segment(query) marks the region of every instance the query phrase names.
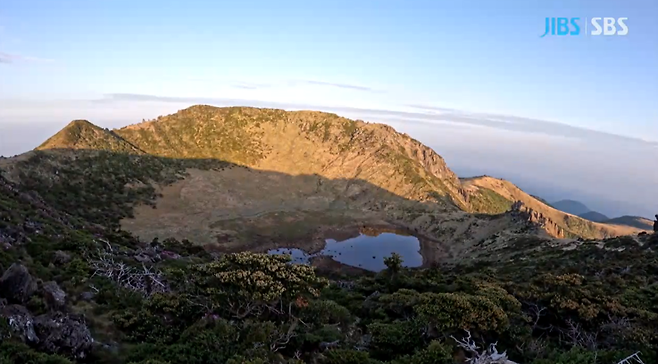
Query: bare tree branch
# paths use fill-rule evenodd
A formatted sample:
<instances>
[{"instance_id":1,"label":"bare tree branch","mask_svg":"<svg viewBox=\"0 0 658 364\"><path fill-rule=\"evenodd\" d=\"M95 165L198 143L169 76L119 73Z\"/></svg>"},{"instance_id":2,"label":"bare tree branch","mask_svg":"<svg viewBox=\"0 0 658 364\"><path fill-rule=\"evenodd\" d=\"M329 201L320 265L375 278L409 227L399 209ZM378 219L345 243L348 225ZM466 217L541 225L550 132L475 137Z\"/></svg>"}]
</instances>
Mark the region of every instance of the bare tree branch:
<instances>
[{"instance_id":1,"label":"bare tree branch","mask_svg":"<svg viewBox=\"0 0 658 364\"><path fill-rule=\"evenodd\" d=\"M479 352L480 347L476 345L472 338L470 331L466 330L467 337L460 340L457 339L453 336L449 336L458 343L456 344L466 351L471 354L471 358L467 359L466 363L475 364L518 364L506 358L507 356L506 352L498 353L496 346L498 342L489 344L488 348Z\"/></svg>"},{"instance_id":2,"label":"bare tree branch","mask_svg":"<svg viewBox=\"0 0 658 364\"><path fill-rule=\"evenodd\" d=\"M107 278L124 288L140 293L146 296L156 293L170 292L170 289L163 274L152 267L142 263L141 269L128 265L121 261L115 260L114 251L110 243L101 239L107 246L103 249L99 248L95 257L88 257L88 263L95 270L91 277L98 276Z\"/></svg>"},{"instance_id":3,"label":"bare tree branch","mask_svg":"<svg viewBox=\"0 0 658 364\"><path fill-rule=\"evenodd\" d=\"M271 341L270 345L270 349L272 352L276 352L280 350L285 348L292 338L296 337L295 329L297 328L298 322L299 321L295 320L291 324L286 333L281 333L277 331L270 336Z\"/></svg>"},{"instance_id":4,"label":"bare tree branch","mask_svg":"<svg viewBox=\"0 0 658 364\"><path fill-rule=\"evenodd\" d=\"M644 363L639 356L640 352L639 351L635 353L618 362L617 364L628 364L635 363L644 364Z\"/></svg>"},{"instance_id":5,"label":"bare tree branch","mask_svg":"<svg viewBox=\"0 0 658 364\"><path fill-rule=\"evenodd\" d=\"M571 319L566 321L568 328L560 330L563 335L566 336L566 342L572 346L579 346L595 352L598 348L598 332L589 332L585 331L579 323L574 323Z\"/></svg>"}]
</instances>

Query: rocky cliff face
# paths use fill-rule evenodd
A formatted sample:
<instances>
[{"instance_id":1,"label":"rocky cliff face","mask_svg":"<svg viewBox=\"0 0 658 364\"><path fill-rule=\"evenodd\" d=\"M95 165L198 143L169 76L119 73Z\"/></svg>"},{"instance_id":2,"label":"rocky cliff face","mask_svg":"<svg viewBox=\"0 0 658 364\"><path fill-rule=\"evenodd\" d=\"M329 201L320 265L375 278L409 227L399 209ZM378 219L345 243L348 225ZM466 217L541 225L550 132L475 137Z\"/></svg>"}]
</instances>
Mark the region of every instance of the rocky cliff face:
<instances>
[{"instance_id":1,"label":"rocky cliff face","mask_svg":"<svg viewBox=\"0 0 658 364\"><path fill-rule=\"evenodd\" d=\"M523 201L515 201L512 205L510 212L511 215L518 217L532 225L544 230L551 236L559 238L565 238L565 233L564 229L551 219L543 215L543 213L536 211L529 207L524 205Z\"/></svg>"},{"instance_id":2,"label":"rocky cliff face","mask_svg":"<svg viewBox=\"0 0 658 364\"><path fill-rule=\"evenodd\" d=\"M444 159L433 150L417 141L415 139L411 139L412 148L412 154L420 163L424 168L434 175L455 185L459 185L458 176L453 171L449 169Z\"/></svg>"}]
</instances>

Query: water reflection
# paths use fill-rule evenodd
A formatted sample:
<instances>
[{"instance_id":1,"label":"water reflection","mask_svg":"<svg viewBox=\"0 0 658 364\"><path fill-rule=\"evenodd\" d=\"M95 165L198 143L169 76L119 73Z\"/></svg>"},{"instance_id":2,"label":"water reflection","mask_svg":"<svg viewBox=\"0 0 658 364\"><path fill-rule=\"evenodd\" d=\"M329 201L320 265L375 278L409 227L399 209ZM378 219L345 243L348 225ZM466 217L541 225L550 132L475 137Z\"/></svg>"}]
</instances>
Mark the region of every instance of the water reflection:
<instances>
[{"instance_id":1,"label":"water reflection","mask_svg":"<svg viewBox=\"0 0 658 364\"><path fill-rule=\"evenodd\" d=\"M299 249L281 248L268 251L272 254L291 254L294 263L308 263L310 258L320 255L330 256L334 260L344 264L362 268L371 271L380 271L386 268L384 264L384 258L389 256L394 252L400 254L404 260L403 265L407 267L418 267L422 265L422 257L420 253L420 242L416 237L403 235L387 232L376 235L368 230L367 234L363 233L356 237L341 241L337 241L333 239L326 239L325 249L316 254L310 255Z\"/></svg>"}]
</instances>

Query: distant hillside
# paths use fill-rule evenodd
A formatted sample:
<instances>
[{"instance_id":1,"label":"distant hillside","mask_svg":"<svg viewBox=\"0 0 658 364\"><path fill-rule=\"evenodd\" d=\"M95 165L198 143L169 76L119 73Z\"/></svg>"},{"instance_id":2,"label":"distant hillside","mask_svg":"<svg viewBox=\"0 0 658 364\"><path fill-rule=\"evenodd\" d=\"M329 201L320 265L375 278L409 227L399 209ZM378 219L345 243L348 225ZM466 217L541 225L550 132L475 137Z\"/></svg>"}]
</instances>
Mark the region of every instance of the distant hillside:
<instances>
[{"instance_id":1,"label":"distant hillside","mask_svg":"<svg viewBox=\"0 0 658 364\"><path fill-rule=\"evenodd\" d=\"M610 220L610 218L605 215L595 211L591 211L578 215L582 218L595 222L604 222L608 220Z\"/></svg>"},{"instance_id":2,"label":"distant hillside","mask_svg":"<svg viewBox=\"0 0 658 364\"><path fill-rule=\"evenodd\" d=\"M566 199L552 203L553 207L559 210L570 214L575 215L592 222L603 223L607 225L625 226L645 230L653 230L653 222L652 220L637 216L630 216L628 215L615 218L610 218L605 215L595 211L591 211L587 206L580 202L573 200Z\"/></svg>"},{"instance_id":3,"label":"distant hillside","mask_svg":"<svg viewBox=\"0 0 658 364\"><path fill-rule=\"evenodd\" d=\"M564 199L566 200L562 200L555 202L551 203L551 206L558 210L574 215L581 215L592 210L582 203L574 200Z\"/></svg>"},{"instance_id":4,"label":"distant hillside","mask_svg":"<svg viewBox=\"0 0 658 364\"><path fill-rule=\"evenodd\" d=\"M623 216L606 220L605 223L610 224L623 225L635 227L639 229L652 230L654 222L652 220L637 216L631 216L625 215L627 216Z\"/></svg>"}]
</instances>

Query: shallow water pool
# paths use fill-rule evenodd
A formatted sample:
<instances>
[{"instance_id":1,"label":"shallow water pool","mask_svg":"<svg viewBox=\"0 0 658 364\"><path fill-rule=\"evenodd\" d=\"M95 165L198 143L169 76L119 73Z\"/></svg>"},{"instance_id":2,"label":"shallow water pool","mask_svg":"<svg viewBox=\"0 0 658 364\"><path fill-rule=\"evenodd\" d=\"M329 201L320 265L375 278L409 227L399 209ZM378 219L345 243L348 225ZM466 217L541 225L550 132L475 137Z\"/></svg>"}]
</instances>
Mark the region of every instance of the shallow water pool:
<instances>
[{"instance_id":1,"label":"shallow water pool","mask_svg":"<svg viewBox=\"0 0 658 364\"><path fill-rule=\"evenodd\" d=\"M293 248L281 248L268 251L269 254L291 254L294 263L308 263L310 258L321 255L329 256L336 261L348 265L372 271L380 271L386 268L383 259L395 252L402 256L404 267L418 267L422 265L422 257L420 253L420 243L417 237L401 235L385 232L374 236L362 234L356 237L341 241L330 239L325 239L326 245L322 251L314 255L310 255L299 249Z\"/></svg>"}]
</instances>

